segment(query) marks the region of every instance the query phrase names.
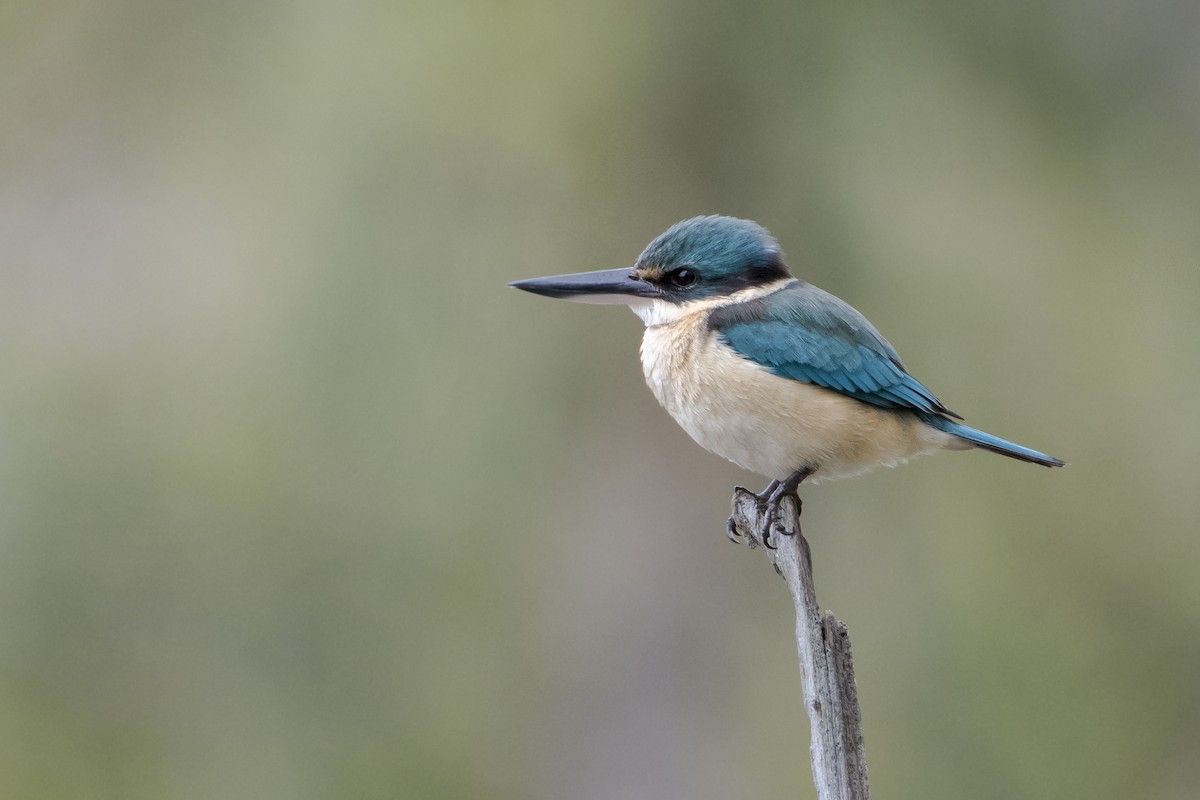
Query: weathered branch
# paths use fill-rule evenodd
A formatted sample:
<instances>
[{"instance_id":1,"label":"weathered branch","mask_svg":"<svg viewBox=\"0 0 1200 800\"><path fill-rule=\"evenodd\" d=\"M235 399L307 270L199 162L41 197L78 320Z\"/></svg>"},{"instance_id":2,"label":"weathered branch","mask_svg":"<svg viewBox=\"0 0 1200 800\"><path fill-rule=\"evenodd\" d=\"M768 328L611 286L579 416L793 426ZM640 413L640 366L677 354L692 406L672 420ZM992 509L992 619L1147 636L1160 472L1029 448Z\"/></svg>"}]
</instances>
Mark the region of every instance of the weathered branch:
<instances>
[{"instance_id":1,"label":"weathered branch","mask_svg":"<svg viewBox=\"0 0 1200 800\"><path fill-rule=\"evenodd\" d=\"M769 542L778 549L767 549L777 571L785 580L793 596L796 613L796 634L805 707L811 721L811 762L819 800L868 800L869 783L849 637L846 627L829 612L822 614L817 603L812 574L810 549L800 530L798 501L790 494L782 500L776 522L776 530ZM751 548L764 544L765 514L758 496L739 486L734 493L732 521L738 533L748 538Z\"/></svg>"}]
</instances>

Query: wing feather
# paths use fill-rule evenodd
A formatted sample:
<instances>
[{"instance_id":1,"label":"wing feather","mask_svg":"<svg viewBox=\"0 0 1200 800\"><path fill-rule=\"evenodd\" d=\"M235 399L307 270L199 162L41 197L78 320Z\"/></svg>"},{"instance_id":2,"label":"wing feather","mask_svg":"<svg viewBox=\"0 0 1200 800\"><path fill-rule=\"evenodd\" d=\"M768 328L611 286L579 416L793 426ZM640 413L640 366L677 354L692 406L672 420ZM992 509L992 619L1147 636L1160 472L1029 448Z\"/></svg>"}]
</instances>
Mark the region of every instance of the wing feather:
<instances>
[{"instance_id":1,"label":"wing feather","mask_svg":"<svg viewBox=\"0 0 1200 800\"><path fill-rule=\"evenodd\" d=\"M772 370L777 375L827 388L880 407L903 409L960 418L944 406L929 389L908 373L895 350L861 313L831 294L801 281L795 281L768 296L718 309L708 323L728 346L744 357Z\"/></svg>"}]
</instances>

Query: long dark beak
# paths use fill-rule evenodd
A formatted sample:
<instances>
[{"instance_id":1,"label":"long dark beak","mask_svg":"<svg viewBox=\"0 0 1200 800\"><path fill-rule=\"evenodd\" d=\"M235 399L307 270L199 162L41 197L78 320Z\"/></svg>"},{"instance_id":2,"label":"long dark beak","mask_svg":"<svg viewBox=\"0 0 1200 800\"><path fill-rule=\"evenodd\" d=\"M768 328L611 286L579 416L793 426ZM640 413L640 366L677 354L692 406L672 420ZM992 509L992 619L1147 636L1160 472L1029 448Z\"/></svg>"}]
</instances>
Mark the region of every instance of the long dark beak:
<instances>
[{"instance_id":1,"label":"long dark beak","mask_svg":"<svg viewBox=\"0 0 1200 800\"><path fill-rule=\"evenodd\" d=\"M637 304L661 296L660 291L653 285L637 277L631 268L620 268L537 278L511 282L509 286L545 296L579 302L605 304Z\"/></svg>"}]
</instances>

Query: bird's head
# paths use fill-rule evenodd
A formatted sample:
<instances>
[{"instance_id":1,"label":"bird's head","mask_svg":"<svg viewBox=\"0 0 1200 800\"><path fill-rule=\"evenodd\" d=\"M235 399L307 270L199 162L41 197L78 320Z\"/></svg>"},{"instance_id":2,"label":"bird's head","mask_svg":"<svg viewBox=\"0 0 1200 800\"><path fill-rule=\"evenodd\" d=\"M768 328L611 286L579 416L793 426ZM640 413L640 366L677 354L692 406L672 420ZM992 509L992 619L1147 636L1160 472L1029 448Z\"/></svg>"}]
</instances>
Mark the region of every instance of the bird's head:
<instances>
[{"instance_id":1,"label":"bird's head","mask_svg":"<svg viewBox=\"0 0 1200 800\"><path fill-rule=\"evenodd\" d=\"M753 221L721 216L704 216L679 222L651 242L639 257L632 271L637 278L659 288L665 301L677 303L731 294L739 290L774 282L789 276L780 247L767 230Z\"/></svg>"},{"instance_id":2,"label":"bird's head","mask_svg":"<svg viewBox=\"0 0 1200 800\"><path fill-rule=\"evenodd\" d=\"M790 277L779 245L763 227L752 221L722 216L703 216L679 222L651 242L639 257L633 267L546 277L514 282L511 286L535 293L579 302L628 304L646 320L661 316L651 311L730 295L741 290L772 284Z\"/></svg>"}]
</instances>

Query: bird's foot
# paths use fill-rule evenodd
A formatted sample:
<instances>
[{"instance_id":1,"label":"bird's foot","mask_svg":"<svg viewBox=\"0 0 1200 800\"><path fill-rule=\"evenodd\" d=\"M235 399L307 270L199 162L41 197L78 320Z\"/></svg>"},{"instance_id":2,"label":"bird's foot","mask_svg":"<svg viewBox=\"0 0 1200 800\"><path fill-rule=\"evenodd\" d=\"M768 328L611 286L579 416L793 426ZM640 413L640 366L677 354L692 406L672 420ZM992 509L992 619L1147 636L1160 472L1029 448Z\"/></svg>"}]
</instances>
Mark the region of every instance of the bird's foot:
<instances>
[{"instance_id":1,"label":"bird's foot","mask_svg":"<svg viewBox=\"0 0 1200 800\"><path fill-rule=\"evenodd\" d=\"M775 480L757 497L764 516L763 533L763 544L769 549L777 549L771 542L771 536L776 527L783 498L789 495L795 499L798 515L802 508L802 503L796 491L799 485L812 474L813 469L807 467L798 470L783 480ZM791 535L791 531L783 526L779 526L780 532L784 535Z\"/></svg>"},{"instance_id":2,"label":"bird's foot","mask_svg":"<svg viewBox=\"0 0 1200 800\"><path fill-rule=\"evenodd\" d=\"M787 492L781 491L782 482L778 482L773 488L769 486L759 497L764 516L763 530L763 545L769 549L778 549L771 542L771 538L776 526L779 515L779 506ZM798 495L794 495L796 499L798 514L801 507L801 502ZM788 530L781 526L779 531L785 535L789 534Z\"/></svg>"},{"instance_id":3,"label":"bird's foot","mask_svg":"<svg viewBox=\"0 0 1200 800\"><path fill-rule=\"evenodd\" d=\"M783 480L774 480L760 493L755 493L738 486L734 492L738 495L754 497L762 522L762 544L769 549L777 549L771 542L771 535L779 517L780 505L784 497L790 495L796 500L798 514L801 508L801 502L795 490L800 484L815 471L810 468L802 468ZM726 533L730 541L738 543L742 537L734 515L727 520ZM780 531L785 535L791 535L792 531L780 525ZM757 544L757 538L751 538L750 545L753 549Z\"/></svg>"}]
</instances>

